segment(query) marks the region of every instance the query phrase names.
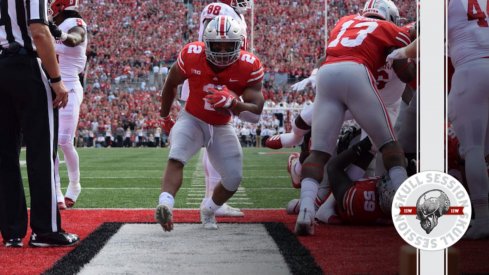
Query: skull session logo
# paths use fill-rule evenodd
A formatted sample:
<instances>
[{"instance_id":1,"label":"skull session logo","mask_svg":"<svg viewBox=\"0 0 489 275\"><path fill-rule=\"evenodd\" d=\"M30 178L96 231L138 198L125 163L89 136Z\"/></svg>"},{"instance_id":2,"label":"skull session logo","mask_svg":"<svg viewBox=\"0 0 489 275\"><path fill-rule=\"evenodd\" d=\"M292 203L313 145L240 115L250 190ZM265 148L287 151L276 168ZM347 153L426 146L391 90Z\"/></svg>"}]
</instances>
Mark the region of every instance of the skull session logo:
<instances>
[{"instance_id":1,"label":"skull session logo","mask_svg":"<svg viewBox=\"0 0 489 275\"><path fill-rule=\"evenodd\" d=\"M435 250L444 249L454 244L462 237L469 226L471 215L470 199L462 184L453 177L447 174L436 171L426 171L414 175L406 180L399 188L394 197L392 208L392 218L397 231L404 240L411 245L417 248L425 250Z\"/></svg>"}]
</instances>

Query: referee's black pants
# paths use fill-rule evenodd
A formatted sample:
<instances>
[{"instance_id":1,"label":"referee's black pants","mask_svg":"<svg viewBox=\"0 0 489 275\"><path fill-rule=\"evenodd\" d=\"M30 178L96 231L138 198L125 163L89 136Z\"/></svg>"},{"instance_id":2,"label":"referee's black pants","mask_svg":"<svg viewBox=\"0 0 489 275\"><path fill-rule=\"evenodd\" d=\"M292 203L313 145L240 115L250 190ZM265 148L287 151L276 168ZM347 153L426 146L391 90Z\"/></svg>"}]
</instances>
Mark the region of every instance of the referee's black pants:
<instances>
[{"instance_id":1,"label":"referee's black pants","mask_svg":"<svg viewBox=\"0 0 489 275\"><path fill-rule=\"evenodd\" d=\"M30 224L32 231L38 234L61 231L60 215L57 206L54 172L54 159L56 155L58 126L58 111L52 107L52 92L44 73L37 58L32 55L10 54L12 55L0 55L0 219L0 227L3 239L18 238L25 237L27 230L27 212L26 203L19 163L19 159L22 137L26 146L26 158L31 204Z\"/></svg>"}]
</instances>

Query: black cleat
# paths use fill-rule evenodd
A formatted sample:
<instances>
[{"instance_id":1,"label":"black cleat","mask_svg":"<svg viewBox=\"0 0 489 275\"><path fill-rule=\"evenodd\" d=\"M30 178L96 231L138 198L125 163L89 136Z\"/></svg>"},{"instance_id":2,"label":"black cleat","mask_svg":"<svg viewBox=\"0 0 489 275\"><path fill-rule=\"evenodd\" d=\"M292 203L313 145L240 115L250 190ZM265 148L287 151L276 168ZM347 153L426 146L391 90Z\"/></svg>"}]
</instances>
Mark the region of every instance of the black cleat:
<instances>
[{"instance_id":1,"label":"black cleat","mask_svg":"<svg viewBox=\"0 0 489 275\"><path fill-rule=\"evenodd\" d=\"M9 247L18 248L23 247L22 239L20 238L11 238L13 239L5 240L3 242L5 247Z\"/></svg>"},{"instance_id":2,"label":"black cleat","mask_svg":"<svg viewBox=\"0 0 489 275\"><path fill-rule=\"evenodd\" d=\"M35 247L51 247L70 246L75 245L79 240L78 235L64 232L54 232L41 234L32 233L29 243L30 246Z\"/></svg>"}]
</instances>

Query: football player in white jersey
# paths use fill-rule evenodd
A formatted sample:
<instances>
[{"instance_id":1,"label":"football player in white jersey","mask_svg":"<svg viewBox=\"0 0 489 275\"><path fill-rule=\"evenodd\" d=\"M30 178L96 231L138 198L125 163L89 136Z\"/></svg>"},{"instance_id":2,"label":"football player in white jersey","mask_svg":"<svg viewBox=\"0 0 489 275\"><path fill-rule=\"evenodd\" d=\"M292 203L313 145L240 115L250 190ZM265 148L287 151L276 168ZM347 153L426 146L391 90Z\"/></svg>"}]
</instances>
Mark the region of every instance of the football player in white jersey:
<instances>
[{"instance_id":1,"label":"football player in white jersey","mask_svg":"<svg viewBox=\"0 0 489 275\"><path fill-rule=\"evenodd\" d=\"M239 22L244 30L245 38L244 44L242 48L246 50L246 44L247 25L245 21L243 13L250 7L250 0L219 0L221 1L208 4L202 11L200 17L200 24L198 41L202 41L204 29L212 19L220 15L224 15L229 16ZM204 151L202 162L204 167L206 190L204 200L212 197L213 192L215 188L221 180L221 176L212 165L209 160L206 152ZM244 213L240 211L240 209L232 207L225 203L221 208L216 211L216 216L244 216ZM181 100L186 101L189 91L188 80L186 80L182 87ZM247 121L257 123L260 117L252 116L253 117ZM242 120L247 120L246 117L241 117Z\"/></svg>"},{"instance_id":2,"label":"football player in white jersey","mask_svg":"<svg viewBox=\"0 0 489 275\"><path fill-rule=\"evenodd\" d=\"M79 116L80 106L83 99L83 88L81 83L80 76L84 69L86 64L87 32L87 26L78 12L78 0L54 0L51 4L51 10L53 21L49 25L51 33L56 40L55 48L58 58L62 78L69 93L68 105L64 108L59 110L59 121L58 142L63 153L68 172L69 182L65 196L62 195L59 171L59 157L56 158L55 167L55 171L58 206L59 210L73 207L81 191L79 165L79 158L77 152L73 143L77 127Z\"/></svg>"},{"instance_id":3,"label":"football player in white jersey","mask_svg":"<svg viewBox=\"0 0 489 275\"><path fill-rule=\"evenodd\" d=\"M456 71L453 76L451 89L448 99L448 115L460 143L459 153L465 161L465 168L468 187L474 212L474 217L468 230L465 235L466 238L477 239L489 237L489 207L488 203L489 179L485 160L485 156L489 154L489 37L489 23L488 4L486 0L450 0L448 4L448 43L449 55Z\"/></svg>"}]
</instances>

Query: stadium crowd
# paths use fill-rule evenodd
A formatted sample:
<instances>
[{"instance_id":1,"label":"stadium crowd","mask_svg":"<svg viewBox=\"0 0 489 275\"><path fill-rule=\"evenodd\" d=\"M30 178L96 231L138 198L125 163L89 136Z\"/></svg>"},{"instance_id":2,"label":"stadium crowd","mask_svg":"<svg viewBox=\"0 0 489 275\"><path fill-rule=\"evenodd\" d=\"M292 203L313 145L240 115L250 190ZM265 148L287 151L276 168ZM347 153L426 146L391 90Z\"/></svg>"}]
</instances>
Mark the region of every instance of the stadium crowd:
<instances>
[{"instance_id":1,"label":"stadium crowd","mask_svg":"<svg viewBox=\"0 0 489 275\"><path fill-rule=\"evenodd\" d=\"M187 42L197 39L198 20L200 12L210 0L195 0L185 5L183 1L135 0L87 0L82 3L81 12L88 23L89 37L88 62L85 78L85 98L81 108L78 138L78 146L166 146L167 136L161 129L162 122L159 113L158 95L170 66L176 59L179 50ZM253 50L260 56L266 71L263 90L267 110L263 116L257 133L257 126L242 122L235 118L234 122L237 132L244 133L243 146L258 144L256 136L265 136L290 130L290 123L304 104L310 104L314 99L314 91L310 88L302 92L289 91L289 84L309 76L317 61L324 51L324 1L318 0L295 1L291 0L263 0L255 3L254 18ZM348 13L355 13L362 9L361 0L329 1L328 28L332 28L338 19ZM411 21L415 18L415 10L408 8L408 0L397 1L401 15ZM247 12L247 21L251 22L251 13ZM173 115L179 113L176 105Z\"/></svg>"}]
</instances>

